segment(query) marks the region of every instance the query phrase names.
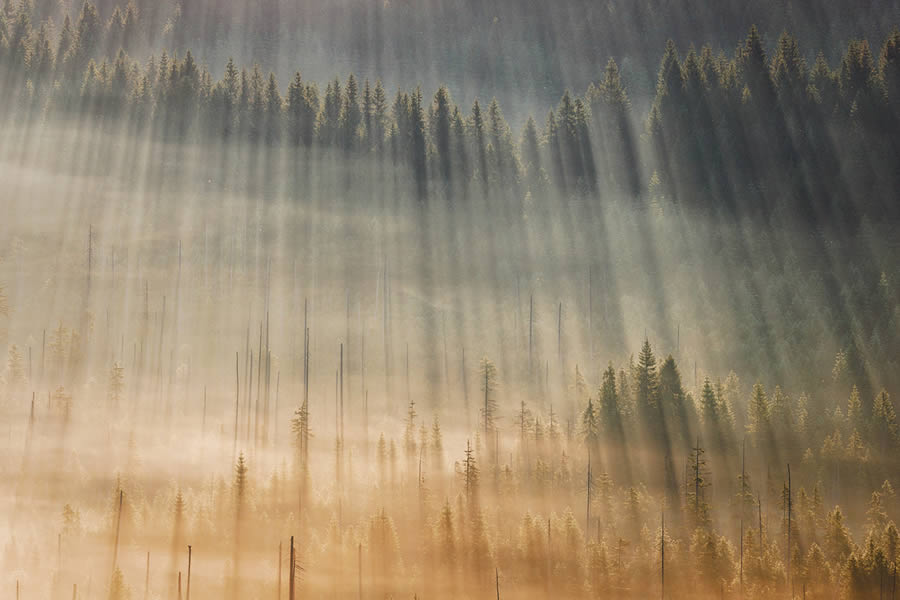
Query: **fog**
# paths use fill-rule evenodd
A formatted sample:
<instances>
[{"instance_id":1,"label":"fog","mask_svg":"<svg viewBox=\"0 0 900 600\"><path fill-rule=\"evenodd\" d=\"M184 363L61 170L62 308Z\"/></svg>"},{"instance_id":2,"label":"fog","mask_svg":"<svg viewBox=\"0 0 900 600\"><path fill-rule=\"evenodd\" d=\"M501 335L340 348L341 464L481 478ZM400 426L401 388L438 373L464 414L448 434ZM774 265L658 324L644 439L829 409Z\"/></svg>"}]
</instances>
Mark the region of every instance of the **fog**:
<instances>
[{"instance_id":1,"label":"fog","mask_svg":"<svg viewBox=\"0 0 900 600\"><path fill-rule=\"evenodd\" d=\"M753 28L743 54L715 65L721 75L741 66L743 94L718 97L710 78L702 106L720 101L741 141L691 129L702 117L676 130L666 64L672 59L687 98L692 62L666 49L656 98L637 97L633 113L611 61L604 80L573 100L565 93L531 148L523 114L545 98L511 101L515 137L497 106L457 110L443 89L398 93L392 111L361 108L355 81L329 83L323 98L298 75L283 102L274 76L263 101L261 74L216 82L189 58L173 58L170 81L120 55L115 65L90 61L82 81L6 70L0 160L0 341L7 351L0 389L0 589L17 598L512 598L869 598L894 598L898 560L898 431L895 413L900 322L895 146L897 103L887 57L863 80L885 92L875 109L849 93L855 45L829 80L841 88L830 117L818 89L796 106L778 95L776 124L758 119L766 87L752 87ZM302 140L301 100L312 105L310 144ZM787 141L767 135L784 123ZM235 114L230 99L251 97ZM615 120L601 110L619 102ZM182 96L181 79L198 85Z\"/></svg>"}]
</instances>

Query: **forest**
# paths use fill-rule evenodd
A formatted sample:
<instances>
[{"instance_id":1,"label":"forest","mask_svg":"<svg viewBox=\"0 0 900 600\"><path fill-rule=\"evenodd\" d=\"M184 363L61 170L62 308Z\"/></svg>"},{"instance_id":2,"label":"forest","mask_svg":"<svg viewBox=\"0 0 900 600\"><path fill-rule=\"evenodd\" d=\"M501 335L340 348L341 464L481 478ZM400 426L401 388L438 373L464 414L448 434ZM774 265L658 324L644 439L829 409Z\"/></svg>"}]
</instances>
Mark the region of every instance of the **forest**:
<instances>
[{"instance_id":1,"label":"forest","mask_svg":"<svg viewBox=\"0 0 900 600\"><path fill-rule=\"evenodd\" d=\"M213 2L4 0L0 9L0 396L0 596L84 600L218 599L683 598L895 599L900 558L900 425L900 28L897 2L702 2L459 0Z\"/></svg>"}]
</instances>

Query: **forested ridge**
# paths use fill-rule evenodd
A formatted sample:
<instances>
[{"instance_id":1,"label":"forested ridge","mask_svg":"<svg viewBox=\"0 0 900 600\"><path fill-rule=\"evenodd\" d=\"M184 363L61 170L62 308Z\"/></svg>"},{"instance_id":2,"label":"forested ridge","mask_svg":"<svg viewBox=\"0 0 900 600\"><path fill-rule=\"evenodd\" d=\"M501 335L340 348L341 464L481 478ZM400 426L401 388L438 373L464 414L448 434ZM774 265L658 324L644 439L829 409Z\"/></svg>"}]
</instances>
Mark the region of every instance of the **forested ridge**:
<instances>
[{"instance_id":1,"label":"forested ridge","mask_svg":"<svg viewBox=\"0 0 900 600\"><path fill-rule=\"evenodd\" d=\"M875 219L897 217L900 116L900 33L896 29L874 50L867 40L849 41L838 64L830 65L821 52L809 65L795 36L781 34L770 57L755 26L733 53L692 45L682 58L673 42L666 44L660 64L655 97L647 115L633 115L626 84L614 59L598 69L596 81L580 94L567 91L547 114L528 119L520 133L511 131L497 98L459 107L445 86L428 97L422 89L388 91L377 81L360 81L352 74L329 81L323 89L297 72L284 90L275 76L256 65L248 69L229 61L220 78L208 71L189 50L182 57L164 52L139 64L124 51L138 26L138 11L132 3L104 23L94 5L85 2L76 20L66 17L57 35L49 23L31 24L32 5L23 1L17 9L7 7L1 31L7 113L20 107L35 119L74 115L108 127L123 127L133 135L211 141L240 140L282 148L344 153L343 157L367 155L410 170L416 197L465 195L470 189L517 198L547 192L641 194L737 215L784 211L812 223L853 223L863 214Z\"/></svg>"},{"instance_id":2,"label":"forested ridge","mask_svg":"<svg viewBox=\"0 0 900 600\"><path fill-rule=\"evenodd\" d=\"M116 12L133 26L123 46L130 55L144 58L164 47L183 55L190 48L219 74L231 55L240 64L260 63L286 82L299 65L308 79L322 82L339 73L355 72L363 79L381 77L390 88L422 84L424 89L434 89L444 82L469 106L475 95L504 97L504 104L518 113L536 97L543 103L555 102L565 87L582 90L598 77L598 66L614 55L627 74L630 88L640 99L652 94L660 50L670 37L682 49L693 43L726 48L729 54L752 22L773 42L784 28L796 34L805 46L824 51L829 62L837 64L848 40L865 38L881 41L900 17L900 5L894 0L812 2L807 0L757 0L709 4L700 0L603 0L560 0L551 4L518 0L393 0L377 2L343 0L321 3L308 0L262 0L247 5L218 0L132 0L131 5L119 0L94 1L105 24ZM32 0L34 24L51 18L58 29L67 13L76 19L82 0ZM106 49L112 59L119 45L113 38ZM4 0L8 13L16 8L19 0Z\"/></svg>"}]
</instances>

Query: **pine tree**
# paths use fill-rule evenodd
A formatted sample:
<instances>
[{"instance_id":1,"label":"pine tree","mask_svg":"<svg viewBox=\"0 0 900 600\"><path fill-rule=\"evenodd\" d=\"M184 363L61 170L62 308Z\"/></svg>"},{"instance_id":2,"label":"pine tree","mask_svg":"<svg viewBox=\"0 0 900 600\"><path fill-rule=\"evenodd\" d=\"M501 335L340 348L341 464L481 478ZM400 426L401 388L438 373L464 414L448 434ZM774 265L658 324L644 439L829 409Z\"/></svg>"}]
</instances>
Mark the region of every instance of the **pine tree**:
<instances>
[{"instance_id":1,"label":"pine tree","mask_svg":"<svg viewBox=\"0 0 900 600\"><path fill-rule=\"evenodd\" d=\"M850 396L848 401L846 417L850 430L865 431L865 420L863 415L861 402L858 389L855 384L852 388Z\"/></svg>"},{"instance_id":2,"label":"pine tree","mask_svg":"<svg viewBox=\"0 0 900 600\"><path fill-rule=\"evenodd\" d=\"M408 460L412 460L416 456L415 422L418 415L415 409L415 401L411 398L408 405L404 429L404 446Z\"/></svg>"},{"instance_id":3,"label":"pine tree","mask_svg":"<svg viewBox=\"0 0 900 600\"><path fill-rule=\"evenodd\" d=\"M473 103L469 126L472 138L472 144L474 147L474 154L477 160L478 174L482 183L483 190L486 194L489 184L489 168L488 164L484 118L477 98Z\"/></svg>"},{"instance_id":4,"label":"pine tree","mask_svg":"<svg viewBox=\"0 0 900 600\"><path fill-rule=\"evenodd\" d=\"M338 133L340 129L340 118L342 107L342 92L339 80L335 79L327 84L323 105L318 116L316 129L319 142L324 146L329 147L333 146L338 137Z\"/></svg>"},{"instance_id":5,"label":"pine tree","mask_svg":"<svg viewBox=\"0 0 900 600\"><path fill-rule=\"evenodd\" d=\"M772 78L778 94L787 110L798 113L806 108L807 88L807 65L799 48L799 44L794 36L784 32L778 40L776 52L771 64Z\"/></svg>"},{"instance_id":6,"label":"pine tree","mask_svg":"<svg viewBox=\"0 0 900 600\"><path fill-rule=\"evenodd\" d=\"M646 338L642 346L635 372L634 392L635 396L635 406L643 424L650 431L655 431L661 425L658 400L659 383L656 360L649 342Z\"/></svg>"},{"instance_id":7,"label":"pine tree","mask_svg":"<svg viewBox=\"0 0 900 600\"><path fill-rule=\"evenodd\" d=\"M706 478L706 461L704 457L705 451L700 445L700 441L698 437L696 444L691 450L690 458L691 488L688 494L688 505L691 511L695 526L708 526L710 522L709 511L709 506L705 501L703 495L703 491L708 484Z\"/></svg>"},{"instance_id":8,"label":"pine tree","mask_svg":"<svg viewBox=\"0 0 900 600\"><path fill-rule=\"evenodd\" d=\"M658 400L663 421L667 429L674 433L672 437L683 444L683 448L688 446L690 442L690 425L693 420L688 408L693 409L693 402L688 402L682 383L680 373L673 357L669 354L659 370Z\"/></svg>"},{"instance_id":9,"label":"pine tree","mask_svg":"<svg viewBox=\"0 0 900 600\"><path fill-rule=\"evenodd\" d=\"M884 43L880 51L878 67L880 79L883 83L887 97L895 115L900 114L900 30L895 26Z\"/></svg>"},{"instance_id":10,"label":"pine tree","mask_svg":"<svg viewBox=\"0 0 900 600\"><path fill-rule=\"evenodd\" d=\"M715 431L718 429L719 413L719 407L718 400L708 377L705 377L701 394L701 400L700 404L701 410L701 417L706 428L710 431Z\"/></svg>"},{"instance_id":11,"label":"pine tree","mask_svg":"<svg viewBox=\"0 0 900 600\"><path fill-rule=\"evenodd\" d=\"M367 77L364 83L362 98L362 131L361 135L363 142L363 149L368 151L372 149L372 143L374 107L374 92Z\"/></svg>"},{"instance_id":12,"label":"pine tree","mask_svg":"<svg viewBox=\"0 0 900 600\"><path fill-rule=\"evenodd\" d=\"M443 436L438 416L434 414L431 430L431 449L432 469L436 475L441 475L444 469L443 440Z\"/></svg>"},{"instance_id":13,"label":"pine tree","mask_svg":"<svg viewBox=\"0 0 900 600\"><path fill-rule=\"evenodd\" d=\"M581 430L580 432L585 444L591 453L595 453L599 449L600 437L600 423L592 399L588 398L587 405L581 415Z\"/></svg>"},{"instance_id":14,"label":"pine tree","mask_svg":"<svg viewBox=\"0 0 900 600\"><path fill-rule=\"evenodd\" d=\"M827 559L833 564L841 564L849 557L853 550L853 543L849 531L844 522L844 518L840 507L835 507L833 511L828 514L825 524L824 531L824 549Z\"/></svg>"},{"instance_id":15,"label":"pine tree","mask_svg":"<svg viewBox=\"0 0 900 600\"><path fill-rule=\"evenodd\" d=\"M752 24L740 54L740 66L742 74L754 104L761 113L769 110L773 107L774 99L774 90L769 67L761 36L756 26Z\"/></svg>"},{"instance_id":16,"label":"pine tree","mask_svg":"<svg viewBox=\"0 0 900 600\"><path fill-rule=\"evenodd\" d=\"M370 135L371 143L379 157L383 148L387 129L388 115L387 98L380 80L376 81L373 101L372 130Z\"/></svg>"},{"instance_id":17,"label":"pine tree","mask_svg":"<svg viewBox=\"0 0 900 600\"><path fill-rule=\"evenodd\" d=\"M427 194L427 176L426 143L426 123L421 91L418 87L411 98L409 109L410 129L410 160L416 185L416 192L418 200L424 200Z\"/></svg>"},{"instance_id":18,"label":"pine tree","mask_svg":"<svg viewBox=\"0 0 900 600\"><path fill-rule=\"evenodd\" d=\"M436 528L436 532L438 545L438 562L446 577L452 582L455 577L456 563L457 554L456 547L456 538L454 530L453 512L450 506L449 501L445 501L444 505L440 513Z\"/></svg>"},{"instance_id":19,"label":"pine tree","mask_svg":"<svg viewBox=\"0 0 900 600\"><path fill-rule=\"evenodd\" d=\"M764 441L760 436L767 436L770 430L770 411L769 402L764 389L761 384L757 382L754 386L750 402L748 406L748 431L757 435L757 440Z\"/></svg>"},{"instance_id":20,"label":"pine tree","mask_svg":"<svg viewBox=\"0 0 900 600\"><path fill-rule=\"evenodd\" d=\"M451 141L451 102L448 90L442 85L435 94L432 105L433 112L431 134L435 146L440 174L445 183L450 181L452 168Z\"/></svg>"},{"instance_id":21,"label":"pine tree","mask_svg":"<svg viewBox=\"0 0 900 600\"><path fill-rule=\"evenodd\" d=\"M515 423L519 429L521 452L526 452L526 439L535 426L535 421L533 416L531 410L527 408L525 401L521 399L520 403L520 407L515 419Z\"/></svg>"},{"instance_id":22,"label":"pine tree","mask_svg":"<svg viewBox=\"0 0 900 600\"><path fill-rule=\"evenodd\" d=\"M55 55L57 60L57 67L64 64L70 59L70 55L77 41L72 27L71 20L68 13L66 13L61 31L59 37Z\"/></svg>"},{"instance_id":23,"label":"pine tree","mask_svg":"<svg viewBox=\"0 0 900 600\"><path fill-rule=\"evenodd\" d=\"M662 125L665 129L676 127L680 121L680 113L684 108L684 84L681 67L677 51L672 40L668 40L665 49L658 74L654 107L658 110Z\"/></svg>"},{"instance_id":24,"label":"pine tree","mask_svg":"<svg viewBox=\"0 0 900 600\"><path fill-rule=\"evenodd\" d=\"M536 125L533 117L529 116L523 130L520 144L523 163L523 169L528 179L528 183L530 187L534 188L540 179L541 168L540 145Z\"/></svg>"},{"instance_id":25,"label":"pine tree","mask_svg":"<svg viewBox=\"0 0 900 600\"><path fill-rule=\"evenodd\" d=\"M269 145L277 143L280 139L282 127L282 118L283 102L274 73L270 73L266 87L263 101L264 109L264 139Z\"/></svg>"},{"instance_id":26,"label":"pine tree","mask_svg":"<svg viewBox=\"0 0 900 600\"><path fill-rule=\"evenodd\" d=\"M888 451L896 446L900 438L898 438L898 425L893 404L886 390L882 390L875 398L872 411L872 431L875 438L875 442L879 445L883 456L887 456Z\"/></svg>"},{"instance_id":27,"label":"pine tree","mask_svg":"<svg viewBox=\"0 0 900 600\"><path fill-rule=\"evenodd\" d=\"M502 186L507 186L515 183L518 172L518 167L509 126L504 118L498 102L494 97L488 107L488 128L490 135L490 147L493 151L491 169L493 175Z\"/></svg>"},{"instance_id":28,"label":"pine tree","mask_svg":"<svg viewBox=\"0 0 900 600\"><path fill-rule=\"evenodd\" d=\"M599 411L601 424L605 432L615 441L622 442L624 438L623 416L616 385L616 373L611 361L603 374L599 397Z\"/></svg>"},{"instance_id":29,"label":"pine tree","mask_svg":"<svg viewBox=\"0 0 900 600\"><path fill-rule=\"evenodd\" d=\"M234 470L233 489L236 520L239 524L242 518L246 500L248 485L248 467L242 451L238 457Z\"/></svg>"},{"instance_id":30,"label":"pine tree","mask_svg":"<svg viewBox=\"0 0 900 600\"><path fill-rule=\"evenodd\" d=\"M289 87L286 102L286 119L290 143L295 146L303 145L309 147L313 141L316 124L316 116L319 112L318 99L316 88L303 82L300 72L296 72L294 77Z\"/></svg>"},{"instance_id":31,"label":"pine tree","mask_svg":"<svg viewBox=\"0 0 900 600\"><path fill-rule=\"evenodd\" d=\"M363 115L360 108L358 84L355 76L351 73L348 78L344 94L340 120L341 120L341 146L346 150L351 150L356 148L359 137L359 129L363 119Z\"/></svg>"},{"instance_id":32,"label":"pine tree","mask_svg":"<svg viewBox=\"0 0 900 600\"><path fill-rule=\"evenodd\" d=\"M497 369L493 362L487 357L483 357L480 362L479 369L481 386L481 390L483 394L483 402L480 411L483 424L483 431L486 440L490 440L493 432L496 426L498 403L493 393L497 386Z\"/></svg>"},{"instance_id":33,"label":"pine tree","mask_svg":"<svg viewBox=\"0 0 900 600\"><path fill-rule=\"evenodd\" d=\"M97 8L93 3L86 1L83 5L77 21L75 31L74 52L72 58L75 69L80 70L94 55L101 42L103 26Z\"/></svg>"},{"instance_id":34,"label":"pine tree","mask_svg":"<svg viewBox=\"0 0 900 600\"><path fill-rule=\"evenodd\" d=\"M465 452L464 466L463 475L464 479L465 497L470 502L477 499L477 493L479 478L479 470L475 458L474 450L468 440Z\"/></svg>"},{"instance_id":35,"label":"pine tree","mask_svg":"<svg viewBox=\"0 0 900 600\"><path fill-rule=\"evenodd\" d=\"M36 86L41 87L44 81L52 74L54 67L54 52L52 48L47 23L45 22L40 25L29 59L29 67Z\"/></svg>"}]
</instances>

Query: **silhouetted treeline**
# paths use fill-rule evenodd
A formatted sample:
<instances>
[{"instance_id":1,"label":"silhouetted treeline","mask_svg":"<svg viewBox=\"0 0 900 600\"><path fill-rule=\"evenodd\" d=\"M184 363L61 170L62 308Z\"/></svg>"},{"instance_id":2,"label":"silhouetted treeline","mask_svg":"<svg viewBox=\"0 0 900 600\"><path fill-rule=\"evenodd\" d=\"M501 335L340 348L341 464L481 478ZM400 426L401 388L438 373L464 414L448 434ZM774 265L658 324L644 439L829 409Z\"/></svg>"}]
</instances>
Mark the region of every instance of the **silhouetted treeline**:
<instances>
[{"instance_id":1,"label":"silhouetted treeline","mask_svg":"<svg viewBox=\"0 0 900 600\"><path fill-rule=\"evenodd\" d=\"M239 63L268 65L284 80L296 56L303 56L306 76L324 81L338 64L365 77L380 76L392 84L421 81L427 89L446 81L460 98L512 94L539 98L542 104L550 102L567 86L583 90L596 76L597 67L609 56L627 59L627 71L642 96L651 92L660 47L671 37L681 48L696 40L729 49L752 22L771 37L787 28L807 43L826 52L828 60L838 61L845 40L863 37L883 39L898 16L897 0L872 0L862 9L852 0L825 2L773 0L709 3L698 0L650 0L644 3L627 0L561 0L552 3L499 0L486 4L477 0L399 0L372 2L341 0L324 3L307 0L262 0L248 4L211 0L98 0L93 3L109 33L101 43L114 57L124 28L136 25L126 41L126 52L143 58L166 47L183 55L189 47L219 70L232 55ZM35 25L51 17L59 28L67 11L75 20L84 0L27 0ZM17 8L22 0L6 0L3 4L8 14Z\"/></svg>"},{"instance_id":2,"label":"silhouetted treeline","mask_svg":"<svg viewBox=\"0 0 900 600\"><path fill-rule=\"evenodd\" d=\"M804 58L796 38L784 33L769 57L755 26L732 56L706 47L680 58L673 42L666 46L660 66L655 100L646 118L633 114L626 86L613 59L581 96L566 91L545 117L527 120L520 134L512 133L497 99L459 107L444 86L428 98L421 89L388 91L378 82L334 78L323 89L296 73L285 90L273 74L228 63L219 80L188 51L182 58L165 52L139 65L120 48L114 60L100 59L100 46L121 47L133 33L133 10L125 10L104 26L92 5L86 3L76 21L66 20L55 38L46 23L34 29L25 4L4 18L2 53L7 114L48 117L75 116L111 126L124 126L135 135L157 135L176 140L247 141L268 146L341 153L345 158L372 155L379 163L410 169L416 196L464 196L471 190L517 198L542 195L549 189L567 194L642 194L730 214L770 214L782 211L813 223L852 225L861 213L876 218L897 216L900 115L900 33L895 29L876 53L865 40L850 42L839 64L831 66L821 53L811 67Z\"/></svg>"}]
</instances>

